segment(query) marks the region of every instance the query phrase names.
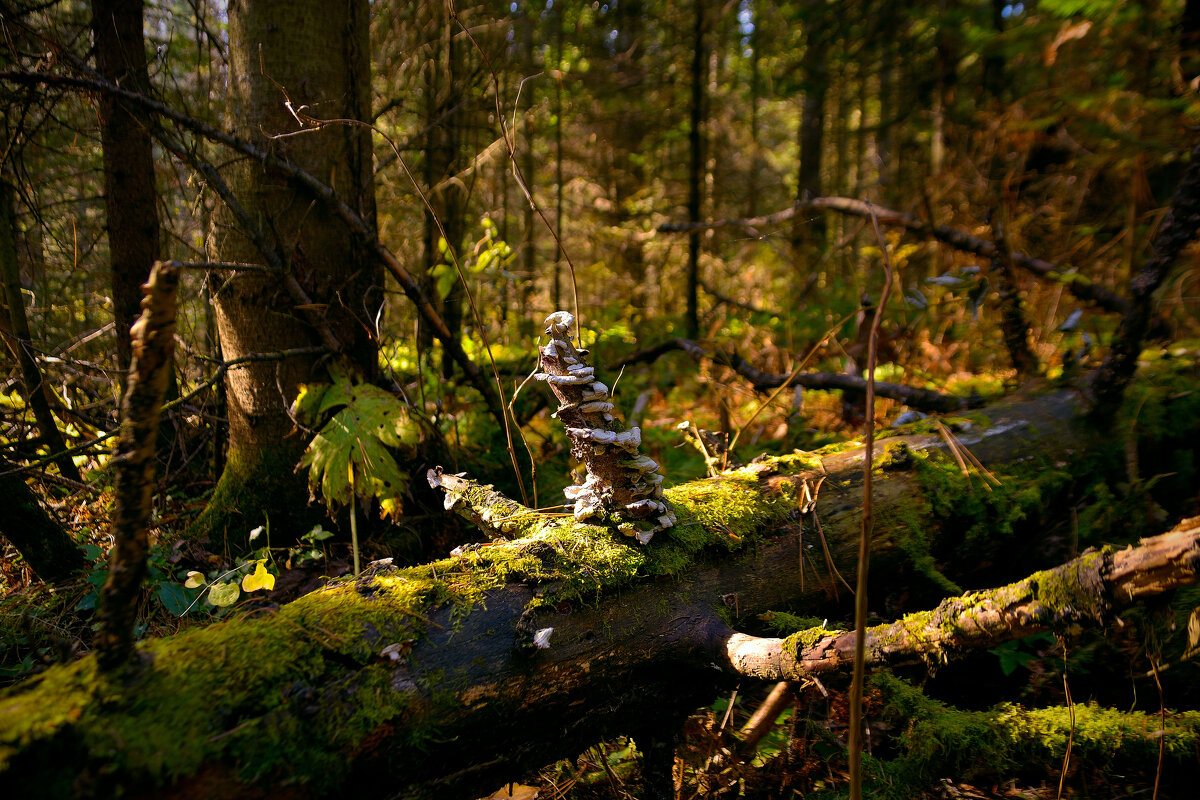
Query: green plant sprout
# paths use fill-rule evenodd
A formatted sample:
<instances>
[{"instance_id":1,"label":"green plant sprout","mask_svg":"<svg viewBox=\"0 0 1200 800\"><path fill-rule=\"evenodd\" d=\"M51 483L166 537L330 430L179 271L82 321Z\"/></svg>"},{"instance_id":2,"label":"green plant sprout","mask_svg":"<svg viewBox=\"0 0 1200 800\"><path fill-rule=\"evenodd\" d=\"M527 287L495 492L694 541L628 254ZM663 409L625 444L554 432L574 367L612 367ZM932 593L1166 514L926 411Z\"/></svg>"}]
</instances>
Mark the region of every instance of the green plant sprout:
<instances>
[{"instance_id":1,"label":"green plant sprout","mask_svg":"<svg viewBox=\"0 0 1200 800\"><path fill-rule=\"evenodd\" d=\"M360 573L360 555L357 538L356 512L352 504L357 497L374 497L379 501L381 516L396 518L401 514L401 499L411 477L398 466L392 448L414 448L419 440L420 430L417 418L405 403L391 394L366 382L338 364L330 368L331 383L303 385L293 406L293 415L303 423L317 427L316 433L305 451L298 468L308 467L310 489L315 495L318 491L331 513L339 505L349 505L355 576Z\"/></svg>"}]
</instances>

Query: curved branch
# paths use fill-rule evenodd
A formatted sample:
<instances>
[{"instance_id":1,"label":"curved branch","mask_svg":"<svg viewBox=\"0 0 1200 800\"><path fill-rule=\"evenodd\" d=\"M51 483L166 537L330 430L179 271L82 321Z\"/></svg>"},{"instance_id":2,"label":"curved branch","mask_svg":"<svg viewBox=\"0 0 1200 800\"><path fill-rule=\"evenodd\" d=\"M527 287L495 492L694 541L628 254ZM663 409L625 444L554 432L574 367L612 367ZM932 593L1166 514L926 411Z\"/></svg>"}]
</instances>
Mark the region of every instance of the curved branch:
<instances>
[{"instance_id":1,"label":"curved branch","mask_svg":"<svg viewBox=\"0 0 1200 800\"><path fill-rule=\"evenodd\" d=\"M816 197L770 215L747 219L729 218L700 223L666 223L657 229L664 233L678 233L732 227L751 231L780 224L799 212L827 210L870 220L873 211L881 225L900 227L921 238L932 239L959 250L990 259L997 253L994 243L949 226L933 224L907 213L875 206L855 199L838 197ZM1063 267L1015 250L1011 255L1012 263L1040 277L1063 283L1074 297L1115 313L1127 313L1131 306L1129 300L1077 274L1064 271Z\"/></svg>"},{"instance_id":2,"label":"curved branch","mask_svg":"<svg viewBox=\"0 0 1200 800\"><path fill-rule=\"evenodd\" d=\"M697 343L688 339L674 338L629 355L608 366L612 370L638 363L651 363L666 353L678 350L688 353L695 360L706 358L719 365L729 367L750 382L755 391L765 393L784 385L823 390L866 391L866 380L859 376L840 373L800 373L793 376L761 371L734 352L715 351L710 353ZM952 412L983 405L983 399L976 397L964 398L901 384L876 381L875 392L879 396L896 400L912 408L932 412Z\"/></svg>"}]
</instances>

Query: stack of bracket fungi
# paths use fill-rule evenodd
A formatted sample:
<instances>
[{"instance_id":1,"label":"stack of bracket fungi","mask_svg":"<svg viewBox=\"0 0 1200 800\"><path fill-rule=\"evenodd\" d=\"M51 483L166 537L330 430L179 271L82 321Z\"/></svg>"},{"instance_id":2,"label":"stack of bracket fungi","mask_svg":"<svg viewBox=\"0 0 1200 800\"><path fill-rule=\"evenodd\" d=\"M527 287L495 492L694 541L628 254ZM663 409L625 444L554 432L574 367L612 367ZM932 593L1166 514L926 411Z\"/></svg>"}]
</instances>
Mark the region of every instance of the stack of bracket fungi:
<instances>
[{"instance_id":1,"label":"stack of bracket fungi","mask_svg":"<svg viewBox=\"0 0 1200 800\"><path fill-rule=\"evenodd\" d=\"M648 543L656 532L672 527L677 519L662 494L663 477L656 462L639 452L642 431L637 427L626 429L614 417L608 387L595 378L594 368L586 363L587 351L575 348L570 332L575 320L569 312L557 311L546 319L546 333L551 337L550 342L539 350L540 371L534 377L547 383L560 403L555 415L564 424L572 445L572 455L585 465L587 476L584 484L568 487L565 491L567 498L574 501L574 517L580 521L613 524L624 534L635 538L642 544Z\"/></svg>"}]
</instances>

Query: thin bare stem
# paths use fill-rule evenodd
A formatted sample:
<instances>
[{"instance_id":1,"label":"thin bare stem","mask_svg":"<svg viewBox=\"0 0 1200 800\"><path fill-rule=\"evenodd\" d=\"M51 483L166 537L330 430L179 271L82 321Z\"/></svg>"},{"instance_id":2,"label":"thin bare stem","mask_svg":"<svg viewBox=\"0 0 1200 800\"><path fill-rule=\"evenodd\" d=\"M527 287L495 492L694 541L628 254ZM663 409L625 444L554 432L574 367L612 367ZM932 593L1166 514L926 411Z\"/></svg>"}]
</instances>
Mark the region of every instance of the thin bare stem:
<instances>
[{"instance_id":1,"label":"thin bare stem","mask_svg":"<svg viewBox=\"0 0 1200 800\"><path fill-rule=\"evenodd\" d=\"M871 325L868 346L865 423L863 510L855 593L855 646L854 667L850 693L850 727L849 738L850 784L852 800L862 800L862 769L863 727L862 700L866 666L865 654L868 572L873 521L872 508L872 475L875 428L875 376L879 331L883 315L892 288L893 276L887 245L872 207L867 203L883 257L885 279L878 306L880 313L876 313Z\"/></svg>"}]
</instances>

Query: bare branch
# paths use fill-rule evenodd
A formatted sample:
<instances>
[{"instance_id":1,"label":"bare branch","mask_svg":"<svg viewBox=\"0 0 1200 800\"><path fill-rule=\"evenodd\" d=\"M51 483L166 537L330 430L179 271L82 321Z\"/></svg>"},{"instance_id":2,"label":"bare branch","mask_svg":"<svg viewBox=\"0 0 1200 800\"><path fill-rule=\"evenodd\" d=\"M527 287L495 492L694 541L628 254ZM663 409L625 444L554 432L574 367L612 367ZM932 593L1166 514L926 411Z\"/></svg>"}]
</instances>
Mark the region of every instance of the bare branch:
<instances>
[{"instance_id":1,"label":"bare branch","mask_svg":"<svg viewBox=\"0 0 1200 800\"><path fill-rule=\"evenodd\" d=\"M651 363L666 353L679 350L687 353L695 359L708 359L715 363L732 369L751 383L756 392L767 392L785 385L815 389L865 392L867 380L859 376L839 373L800 373L793 376L763 372L747 362L736 353L720 351L709 352L695 342L681 338L675 338L629 355L609 366L610 370L637 363ZM888 382L875 382L875 392L878 396L896 400L915 409L937 412L953 412L982 405L982 399L977 397L963 398L926 389Z\"/></svg>"},{"instance_id":2,"label":"bare branch","mask_svg":"<svg viewBox=\"0 0 1200 800\"><path fill-rule=\"evenodd\" d=\"M949 226L932 224L911 214L879 207L854 199L838 197L816 197L770 215L748 219L729 218L700 223L666 223L657 229L663 233L677 233L733 227L753 232L778 225L799 213L820 210L833 211L870 220L873 208L880 224L903 228L916 236L935 240L959 250L990 259L995 255L995 243ZM1130 307L1130 301L1078 274L1065 271L1062 266L1018 252L1012 252L1012 263L1040 277L1063 283L1073 296L1111 312L1126 314Z\"/></svg>"}]
</instances>

